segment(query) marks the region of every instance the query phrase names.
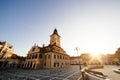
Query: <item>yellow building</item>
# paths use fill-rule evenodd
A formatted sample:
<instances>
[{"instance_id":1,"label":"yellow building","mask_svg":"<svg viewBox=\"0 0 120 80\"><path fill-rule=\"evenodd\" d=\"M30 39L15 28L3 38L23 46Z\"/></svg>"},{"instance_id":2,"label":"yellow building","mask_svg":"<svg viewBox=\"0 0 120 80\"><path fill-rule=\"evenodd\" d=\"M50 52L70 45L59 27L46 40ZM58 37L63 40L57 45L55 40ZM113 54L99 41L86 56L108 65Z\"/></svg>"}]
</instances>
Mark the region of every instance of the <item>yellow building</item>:
<instances>
[{"instance_id":1,"label":"yellow building","mask_svg":"<svg viewBox=\"0 0 120 80\"><path fill-rule=\"evenodd\" d=\"M13 46L5 41L0 41L0 69L13 68L17 67L17 66L19 63L19 61L16 54L12 53L14 52L14 50Z\"/></svg>"},{"instance_id":2,"label":"yellow building","mask_svg":"<svg viewBox=\"0 0 120 80\"><path fill-rule=\"evenodd\" d=\"M14 51L14 50L13 46L5 41L1 41L0 39L0 59L1 59L8 53L13 53Z\"/></svg>"},{"instance_id":3,"label":"yellow building","mask_svg":"<svg viewBox=\"0 0 120 80\"><path fill-rule=\"evenodd\" d=\"M55 29L52 35L50 35L50 44L48 46L44 46L44 45L41 47L39 47L39 46L35 44L30 50L27 55L27 57L24 63L23 68L28 69L35 69L46 68L50 69L51 68L57 68L68 67L70 64L70 60L69 55L65 52L63 48L61 48L60 41L60 37L56 29Z\"/></svg>"}]
</instances>

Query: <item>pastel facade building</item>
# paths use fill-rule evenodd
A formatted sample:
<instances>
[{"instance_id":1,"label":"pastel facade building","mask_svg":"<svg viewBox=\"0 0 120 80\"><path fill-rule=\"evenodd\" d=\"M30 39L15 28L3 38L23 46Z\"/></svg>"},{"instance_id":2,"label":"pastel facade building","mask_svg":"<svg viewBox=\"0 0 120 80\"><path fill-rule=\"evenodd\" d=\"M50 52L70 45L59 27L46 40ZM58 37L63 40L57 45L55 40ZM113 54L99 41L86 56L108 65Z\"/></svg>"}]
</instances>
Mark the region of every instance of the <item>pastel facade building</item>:
<instances>
[{"instance_id":1,"label":"pastel facade building","mask_svg":"<svg viewBox=\"0 0 120 80\"><path fill-rule=\"evenodd\" d=\"M35 44L29 51L27 55L26 59L23 65L23 68L28 69L37 69L44 68L48 69L53 68L59 68L68 67L70 64L70 58L69 56L63 48L61 48L60 41L60 37L56 29L55 29L52 35L50 35L50 44L48 46L44 46L44 45L41 47L39 47L39 46Z\"/></svg>"},{"instance_id":2,"label":"pastel facade building","mask_svg":"<svg viewBox=\"0 0 120 80\"><path fill-rule=\"evenodd\" d=\"M13 68L17 67L17 66L19 63L18 57L15 53L14 55L14 50L13 46L5 41L0 41L0 69Z\"/></svg>"},{"instance_id":3,"label":"pastel facade building","mask_svg":"<svg viewBox=\"0 0 120 80\"><path fill-rule=\"evenodd\" d=\"M0 41L0 58L4 58L10 56L14 51L14 50L13 46L5 41ZM8 54L6 53L10 53L10 55Z\"/></svg>"}]
</instances>

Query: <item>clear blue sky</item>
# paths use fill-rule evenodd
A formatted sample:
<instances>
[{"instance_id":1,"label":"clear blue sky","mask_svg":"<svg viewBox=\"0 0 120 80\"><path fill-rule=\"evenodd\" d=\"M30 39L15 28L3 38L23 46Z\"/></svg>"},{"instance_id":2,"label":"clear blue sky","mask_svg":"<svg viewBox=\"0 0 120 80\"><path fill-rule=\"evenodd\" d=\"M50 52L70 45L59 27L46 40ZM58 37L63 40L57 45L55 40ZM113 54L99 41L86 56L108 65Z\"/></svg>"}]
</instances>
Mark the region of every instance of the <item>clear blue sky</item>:
<instances>
[{"instance_id":1,"label":"clear blue sky","mask_svg":"<svg viewBox=\"0 0 120 80\"><path fill-rule=\"evenodd\" d=\"M118 0L0 0L0 40L4 40L8 42L14 46L15 52L16 54L26 56L29 50L34 44L35 43L39 45L40 46L42 46L42 44L48 45L49 43L49 35L51 35L55 27L58 29L58 32L61 36L61 44L62 46L66 51L69 55L76 55L76 53L74 49L75 47L79 47L80 49L79 53L108 53L114 53L120 45L120 1Z\"/></svg>"}]
</instances>

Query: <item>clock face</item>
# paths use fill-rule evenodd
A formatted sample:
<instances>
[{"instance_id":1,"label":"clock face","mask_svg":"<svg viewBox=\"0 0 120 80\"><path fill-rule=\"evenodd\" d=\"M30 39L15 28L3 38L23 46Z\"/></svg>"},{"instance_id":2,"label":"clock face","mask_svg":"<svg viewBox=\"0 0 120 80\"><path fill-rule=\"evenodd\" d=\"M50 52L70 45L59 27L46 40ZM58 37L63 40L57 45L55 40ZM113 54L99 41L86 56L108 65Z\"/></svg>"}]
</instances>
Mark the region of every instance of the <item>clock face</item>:
<instances>
[{"instance_id":1,"label":"clock face","mask_svg":"<svg viewBox=\"0 0 120 80\"><path fill-rule=\"evenodd\" d=\"M55 42L56 41L56 37L54 35L51 39L51 42Z\"/></svg>"},{"instance_id":2,"label":"clock face","mask_svg":"<svg viewBox=\"0 0 120 80\"><path fill-rule=\"evenodd\" d=\"M52 41L50 42L53 44L56 42Z\"/></svg>"}]
</instances>

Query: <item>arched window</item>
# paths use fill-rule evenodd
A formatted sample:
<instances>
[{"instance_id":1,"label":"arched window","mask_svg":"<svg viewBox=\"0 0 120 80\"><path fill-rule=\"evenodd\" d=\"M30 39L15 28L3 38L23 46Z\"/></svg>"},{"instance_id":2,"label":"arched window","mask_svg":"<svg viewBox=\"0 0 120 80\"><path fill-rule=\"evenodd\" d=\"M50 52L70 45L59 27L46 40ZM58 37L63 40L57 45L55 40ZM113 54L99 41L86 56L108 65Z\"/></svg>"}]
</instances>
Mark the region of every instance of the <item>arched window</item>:
<instances>
[{"instance_id":1,"label":"arched window","mask_svg":"<svg viewBox=\"0 0 120 80\"><path fill-rule=\"evenodd\" d=\"M37 58L37 54L35 54L35 60Z\"/></svg>"},{"instance_id":2,"label":"arched window","mask_svg":"<svg viewBox=\"0 0 120 80\"><path fill-rule=\"evenodd\" d=\"M59 55L57 55L57 59L59 59Z\"/></svg>"},{"instance_id":3,"label":"arched window","mask_svg":"<svg viewBox=\"0 0 120 80\"><path fill-rule=\"evenodd\" d=\"M42 58L42 54L41 55L40 53L39 58Z\"/></svg>"},{"instance_id":4,"label":"arched window","mask_svg":"<svg viewBox=\"0 0 120 80\"><path fill-rule=\"evenodd\" d=\"M60 59L62 59L62 56L60 54Z\"/></svg>"},{"instance_id":5,"label":"arched window","mask_svg":"<svg viewBox=\"0 0 120 80\"><path fill-rule=\"evenodd\" d=\"M57 63L57 67L59 67L59 63Z\"/></svg>"},{"instance_id":6,"label":"arched window","mask_svg":"<svg viewBox=\"0 0 120 80\"><path fill-rule=\"evenodd\" d=\"M52 56L48 55L48 59L52 58L50 57Z\"/></svg>"},{"instance_id":7,"label":"arched window","mask_svg":"<svg viewBox=\"0 0 120 80\"><path fill-rule=\"evenodd\" d=\"M32 54L31 57L31 59L34 59L34 54Z\"/></svg>"},{"instance_id":8,"label":"arched window","mask_svg":"<svg viewBox=\"0 0 120 80\"><path fill-rule=\"evenodd\" d=\"M35 64L36 66L35 62L33 65L33 69L35 69Z\"/></svg>"},{"instance_id":9,"label":"arched window","mask_svg":"<svg viewBox=\"0 0 120 80\"><path fill-rule=\"evenodd\" d=\"M56 59L56 55L54 55L54 59Z\"/></svg>"},{"instance_id":10,"label":"arched window","mask_svg":"<svg viewBox=\"0 0 120 80\"><path fill-rule=\"evenodd\" d=\"M54 67L56 67L56 63L54 63Z\"/></svg>"}]
</instances>

